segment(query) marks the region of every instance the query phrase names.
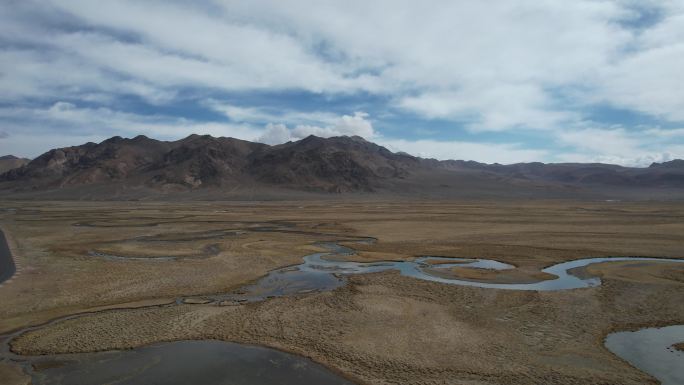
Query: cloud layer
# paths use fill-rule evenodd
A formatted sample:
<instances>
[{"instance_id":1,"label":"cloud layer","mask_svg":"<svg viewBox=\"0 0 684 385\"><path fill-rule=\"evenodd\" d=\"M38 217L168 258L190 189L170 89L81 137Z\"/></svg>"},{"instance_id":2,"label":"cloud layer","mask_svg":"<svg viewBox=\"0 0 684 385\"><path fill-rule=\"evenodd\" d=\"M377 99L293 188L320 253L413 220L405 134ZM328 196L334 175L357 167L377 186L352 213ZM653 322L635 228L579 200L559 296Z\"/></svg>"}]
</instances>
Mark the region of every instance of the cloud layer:
<instances>
[{"instance_id":1,"label":"cloud layer","mask_svg":"<svg viewBox=\"0 0 684 385\"><path fill-rule=\"evenodd\" d=\"M321 1L313 3L306 1L146 1L30 0L0 4L0 128L6 137L0 137L0 152L21 151L29 157L65 141L144 133L170 140L196 131L274 143L315 135L358 135L426 156L472 159L491 162L599 160L638 165L684 155L684 78L679 74L684 58L684 6L680 1L580 0L571 2L507 1ZM21 139L40 134L44 140L39 142Z\"/></svg>"}]
</instances>

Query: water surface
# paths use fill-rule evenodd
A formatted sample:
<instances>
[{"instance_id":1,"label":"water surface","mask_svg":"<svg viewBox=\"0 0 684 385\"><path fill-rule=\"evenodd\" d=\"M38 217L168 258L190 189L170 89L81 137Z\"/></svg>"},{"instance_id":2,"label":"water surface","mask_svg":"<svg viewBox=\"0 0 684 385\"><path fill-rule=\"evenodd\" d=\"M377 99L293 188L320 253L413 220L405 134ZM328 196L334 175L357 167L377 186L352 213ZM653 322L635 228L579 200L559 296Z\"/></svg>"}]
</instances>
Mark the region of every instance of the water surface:
<instances>
[{"instance_id":1,"label":"water surface","mask_svg":"<svg viewBox=\"0 0 684 385\"><path fill-rule=\"evenodd\" d=\"M266 298L320 291L332 290L343 285L346 276L354 274L364 274L394 270L405 276L445 284L509 290L548 291L594 287L601 284L599 277L579 277L572 274L572 270L578 268L598 263L626 261L635 261L684 263L684 259L674 259L639 257L608 257L580 259L561 263L546 268L541 271L557 276L556 278L532 283L494 283L440 276L430 273L430 270L448 269L454 267L462 267L478 269L503 270L511 269L516 267L495 260L426 256L407 261L358 262L338 260L355 254L354 250L334 242L318 243L329 252L311 254L303 257L303 262L298 265L275 270L253 284L244 287L236 292L220 295L206 296L215 300L258 301ZM430 261L438 261L438 264L431 264Z\"/></svg>"},{"instance_id":2,"label":"water surface","mask_svg":"<svg viewBox=\"0 0 684 385\"><path fill-rule=\"evenodd\" d=\"M21 331L6 340L3 356L37 365L33 374L35 384L51 385L82 384L224 384L235 385L352 384L308 359L266 348L215 341L183 341L159 344L123 351L20 358L9 353L7 343ZM681 264L684 260L636 257L595 258L579 259L554 265L541 270L557 277L546 281L516 284L480 282L434 275L429 271L459 267L478 269L504 270L516 267L494 260L425 256L409 261L356 262L341 260L356 253L353 249L331 242L318 244L328 251L306 255L300 264L275 270L260 279L233 292L201 296L217 304L260 301L272 297L304 294L309 292L333 290L345 284L347 276L394 270L407 277L447 284L511 290L564 290L597 286L602 283L598 277L579 277L572 274L573 269L597 263L620 261L673 262ZM684 341L684 326L658 329L657 333L648 329L626 335L619 333L611 334L606 341L608 348L641 369L655 376L666 384L684 384L682 354L666 350L673 343ZM359 242L373 242L370 238ZM180 298L176 303L182 303L185 298ZM3 255L0 243L0 260Z\"/></svg>"},{"instance_id":3,"label":"water surface","mask_svg":"<svg viewBox=\"0 0 684 385\"><path fill-rule=\"evenodd\" d=\"M303 357L263 347L208 340L202 341L183 341L164 343L127 350L96 353L61 355L35 361L34 365L39 369L34 372L34 385L85 385L106 384L129 385L184 385L191 384L214 385L353 385L353 383L333 373L321 365Z\"/></svg>"},{"instance_id":4,"label":"water surface","mask_svg":"<svg viewBox=\"0 0 684 385\"><path fill-rule=\"evenodd\" d=\"M609 334L606 338L605 344L608 349L637 368L649 374L659 380L664 385L684 385L684 353L673 348L673 344L684 342L684 324L660 328L647 328L631 332L618 332Z\"/></svg>"}]
</instances>

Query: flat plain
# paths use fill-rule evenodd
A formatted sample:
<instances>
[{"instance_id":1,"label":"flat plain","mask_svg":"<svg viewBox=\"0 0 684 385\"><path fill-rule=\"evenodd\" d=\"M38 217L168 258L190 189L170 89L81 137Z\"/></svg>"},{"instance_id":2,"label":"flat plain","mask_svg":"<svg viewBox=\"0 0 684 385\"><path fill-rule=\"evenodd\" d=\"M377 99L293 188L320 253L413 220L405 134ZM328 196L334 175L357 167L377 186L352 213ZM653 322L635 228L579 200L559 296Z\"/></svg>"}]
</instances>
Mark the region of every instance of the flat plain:
<instances>
[{"instance_id":1,"label":"flat plain","mask_svg":"<svg viewBox=\"0 0 684 385\"><path fill-rule=\"evenodd\" d=\"M348 276L346 285L330 291L280 297L252 303L222 306L200 300L205 295L234 291L275 269L300 263L303 256L322 249L316 243L335 240L358 251L347 259L361 261L410 260L420 256L438 256L492 259L514 265L516 269L497 272L455 268L448 273L461 278L497 282L531 282L548 278L540 269L559 262L589 257L630 256L684 258L684 203L543 201L489 202L369 201L267 202L1 202L0 224L8 239L17 267L17 275L0 286L0 335L74 314L83 314L28 331L11 342L12 351L22 354L72 353L131 348L162 341L212 339L267 346L309 357L360 384L515 384L544 383L583 384L641 384L658 382L608 351L602 343L608 332L684 323L684 264L617 262L590 265L582 272L603 279L599 287L545 292L502 290L452 285L413 279L392 271ZM0 374L16 383L27 383L27 378L9 362L0 363ZM353 240L374 237L377 242L358 244ZM195 298L184 303L177 298Z\"/></svg>"}]
</instances>

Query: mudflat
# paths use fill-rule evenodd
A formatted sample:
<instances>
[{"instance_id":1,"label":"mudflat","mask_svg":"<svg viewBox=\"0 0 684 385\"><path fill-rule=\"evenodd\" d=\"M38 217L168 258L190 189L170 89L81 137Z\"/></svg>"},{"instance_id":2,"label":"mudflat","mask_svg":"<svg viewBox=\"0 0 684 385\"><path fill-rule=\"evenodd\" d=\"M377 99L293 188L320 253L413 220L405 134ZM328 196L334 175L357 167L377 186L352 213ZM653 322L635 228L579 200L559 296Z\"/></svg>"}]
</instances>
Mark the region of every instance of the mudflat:
<instances>
[{"instance_id":1,"label":"mudflat","mask_svg":"<svg viewBox=\"0 0 684 385\"><path fill-rule=\"evenodd\" d=\"M602 344L609 331L684 323L684 264L649 262L613 262L587 266L585 273L602 278L602 286L547 292L525 292L450 285L409 278L392 271L348 276L347 284L332 291L274 298L254 303L220 306L199 300L176 304L175 298L227 292L254 281L275 269L300 263L303 256L319 250L317 242L376 238L376 243L353 243L357 253L344 259L361 261L410 260L423 255L491 259L515 266L514 270L484 271L455 267L448 274L468 279L495 282L547 280L541 268L579 258L613 256L684 257L684 203L645 203L551 201L545 202L435 202L374 200L323 202L2 202L0 221L23 273L0 288L0 334L71 314L90 312L27 332L12 341L11 348L19 354L73 353L137 347L163 341L212 339L262 345L306 356L361 384L527 384L531 383L624 384L657 383L654 379L612 354Z\"/></svg>"}]
</instances>

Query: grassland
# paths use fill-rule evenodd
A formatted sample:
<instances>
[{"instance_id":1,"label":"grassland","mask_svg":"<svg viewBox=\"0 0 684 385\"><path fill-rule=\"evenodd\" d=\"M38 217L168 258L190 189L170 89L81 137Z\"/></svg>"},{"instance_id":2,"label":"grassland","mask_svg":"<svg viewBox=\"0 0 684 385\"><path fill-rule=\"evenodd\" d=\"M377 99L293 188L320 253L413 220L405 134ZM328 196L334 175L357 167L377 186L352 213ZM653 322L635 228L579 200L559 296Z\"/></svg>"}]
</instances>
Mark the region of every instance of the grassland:
<instances>
[{"instance_id":1,"label":"grassland","mask_svg":"<svg viewBox=\"0 0 684 385\"><path fill-rule=\"evenodd\" d=\"M28 332L13 342L12 349L29 355L128 348L159 341L210 338L265 345L308 356L364 384L518 384L541 383L590 384L643 384L655 381L605 350L602 340L609 331L684 323L684 265L659 263L613 263L589 266L586 273L601 276L605 283L601 287L554 292L522 292L457 286L421 281L390 272L352 276L348 285L331 292L269 300L240 306L193 304L165 306L179 297L226 292L248 283L276 268L296 264L316 247L317 241L375 237L376 244L353 245L359 251L356 260L401 260L427 255L494 259L517 266L516 270L497 273L455 268L449 274L477 280L526 281L546 278L539 270L549 265L571 259L604 256L684 257L684 203L554 202L365 202L222 203L218 202L169 203L165 202L2 202L0 222L10 242L20 272L0 288L0 334L74 313L93 312Z\"/></svg>"}]
</instances>

